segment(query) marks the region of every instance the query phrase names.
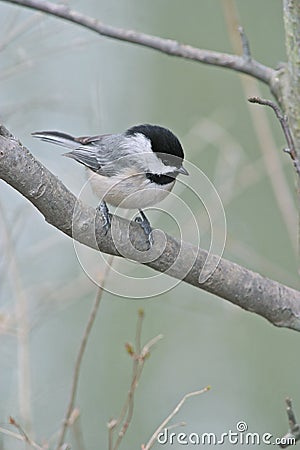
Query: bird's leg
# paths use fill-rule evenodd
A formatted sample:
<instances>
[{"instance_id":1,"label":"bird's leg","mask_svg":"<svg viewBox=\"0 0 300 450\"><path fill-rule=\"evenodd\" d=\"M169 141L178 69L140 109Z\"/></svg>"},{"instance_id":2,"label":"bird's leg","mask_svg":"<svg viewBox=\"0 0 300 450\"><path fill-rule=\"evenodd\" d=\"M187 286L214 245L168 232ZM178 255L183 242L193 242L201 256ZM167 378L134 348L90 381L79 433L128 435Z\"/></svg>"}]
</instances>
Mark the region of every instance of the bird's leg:
<instances>
[{"instance_id":1,"label":"bird's leg","mask_svg":"<svg viewBox=\"0 0 300 450\"><path fill-rule=\"evenodd\" d=\"M142 217L136 217L135 222L136 222L141 226L144 231L144 232L148 239L150 246L152 246L154 242L153 240L152 233L152 229L149 221L144 213L141 209L139 209L140 215Z\"/></svg>"},{"instance_id":2,"label":"bird's leg","mask_svg":"<svg viewBox=\"0 0 300 450\"><path fill-rule=\"evenodd\" d=\"M109 214L109 210L105 201L103 199L99 204L97 208L100 212L104 220L104 224L103 227L105 231L105 233L106 235L111 226L111 219Z\"/></svg>"}]
</instances>

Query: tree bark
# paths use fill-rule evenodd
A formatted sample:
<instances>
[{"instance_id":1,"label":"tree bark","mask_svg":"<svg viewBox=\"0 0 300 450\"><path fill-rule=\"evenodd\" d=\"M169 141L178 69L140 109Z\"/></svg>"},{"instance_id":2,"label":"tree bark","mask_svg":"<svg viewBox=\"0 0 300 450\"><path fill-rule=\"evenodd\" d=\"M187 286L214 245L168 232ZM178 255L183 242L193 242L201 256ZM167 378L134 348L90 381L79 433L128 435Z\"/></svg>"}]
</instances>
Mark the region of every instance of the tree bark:
<instances>
[{"instance_id":1,"label":"tree bark","mask_svg":"<svg viewBox=\"0 0 300 450\"><path fill-rule=\"evenodd\" d=\"M216 255L210 255L204 250L185 242L181 242L166 234L165 250L160 252L161 242L157 241L148 253L147 239L137 223L129 222L117 216L113 216L112 232L105 234L102 217L96 210L80 201L44 166L17 140L2 126L0 130L0 178L10 185L30 201L41 213L50 224L74 239L90 247L109 254L125 257L142 263L153 269L173 277L225 299L234 304L264 317L276 326L289 328L300 331L300 292L274 281L225 259L221 259ZM199 277L209 257L208 262L212 272L211 276L203 283L199 283Z\"/></svg>"}]
</instances>

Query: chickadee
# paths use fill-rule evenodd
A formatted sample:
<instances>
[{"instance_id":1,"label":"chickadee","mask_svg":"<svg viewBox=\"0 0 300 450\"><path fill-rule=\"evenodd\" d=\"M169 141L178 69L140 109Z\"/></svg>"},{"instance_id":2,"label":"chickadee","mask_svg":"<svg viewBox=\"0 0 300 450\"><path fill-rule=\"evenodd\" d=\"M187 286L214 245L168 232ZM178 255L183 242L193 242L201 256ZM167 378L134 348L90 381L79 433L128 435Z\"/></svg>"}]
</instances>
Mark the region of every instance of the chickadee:
<instances>
[{"instance_id":1,"label":"chickadee","mask_svg":"<svg viewBox=\"0 0 300 450\"><path fill-rule=\"evenodd\" d=\"M110 228L111 221L106 203L128 209L139 209L141 217L136 218L152 244L151 225L141 209L155 204L164 199L170 192L174 186L178 174L188 175L187 171L182 165L184 157L183 149L177 137L169 130L163 127L155 125L144 124L131 127L123 133L94 136L74 137L67 134L55 131L45 131L32 133L33 137L71 149L65 156L74 159L86 167L91 176L91 184L94 191L101 200L99 207L104 219L104 226L106 231Z\"/></svg>"}]
</instances>

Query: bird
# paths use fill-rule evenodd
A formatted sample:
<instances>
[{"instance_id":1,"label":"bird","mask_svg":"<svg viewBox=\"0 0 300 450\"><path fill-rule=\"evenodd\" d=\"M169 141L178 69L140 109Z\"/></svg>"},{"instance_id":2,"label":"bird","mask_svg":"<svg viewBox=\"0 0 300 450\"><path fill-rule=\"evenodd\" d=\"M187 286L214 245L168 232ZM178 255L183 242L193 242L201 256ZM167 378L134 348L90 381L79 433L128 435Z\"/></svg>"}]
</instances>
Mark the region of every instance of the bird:
<instances>
[{"instance_id":1,"label":"bird","mask_svg":"<svg viewBox=\"0 0 300 450\"><path fill-rule=\"evenodd\" d=\"M178 138L167 128L158 125L146 124L131 126L124 132L116 134L108 134L76 137L59 131L45 131L33 132L32 137L67 148L71 150L64 155L84 165L88 172L93 190L100 200L98 208L103 217L106 234L112 224L107 204L128 209L138 209L140 214L135 220L143 229L151 246L153 244L152 229L143 209L152 206L166 198L173 188L178 174L190 175L183 165L184 159L184 151Z\"/></svg>"}]
</instances>

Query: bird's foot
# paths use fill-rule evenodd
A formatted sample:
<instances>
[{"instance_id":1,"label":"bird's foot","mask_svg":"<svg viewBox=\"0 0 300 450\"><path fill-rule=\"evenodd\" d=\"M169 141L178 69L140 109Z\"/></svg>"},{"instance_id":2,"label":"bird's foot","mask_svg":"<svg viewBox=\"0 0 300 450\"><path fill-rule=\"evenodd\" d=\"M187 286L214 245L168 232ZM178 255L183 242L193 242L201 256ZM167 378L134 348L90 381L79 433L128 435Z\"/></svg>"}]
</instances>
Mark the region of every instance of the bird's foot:
<instances>
[{"instance_id":1,"label":"bird's foot","mask_svg":"<svg viewBox=\"0 0 300 450\"><path fill-rule=\"evenodd\" d=\"M103 218L104 222L103 227L106 235L109 230L111 226L111 220L108 207L107 206L106 202L102 200L99 204L97 208L100 212Z\"/></svg>"},{"instance_id":2,"label":"bird's foot","mask_svg":"<svg viewBox=\"0 0 300 450\"><path fill-rule=\"evenodd\" d=\"M149 221L146 216L142 210L139 210L140 214L140 218L139 216L135 218L135 222L139 224L142 228L146 236L147 236L150 247L152 246L154 242L152 234L152 229Z\"/></svg>"}]
</instances>

